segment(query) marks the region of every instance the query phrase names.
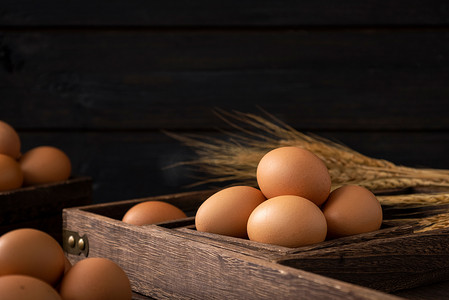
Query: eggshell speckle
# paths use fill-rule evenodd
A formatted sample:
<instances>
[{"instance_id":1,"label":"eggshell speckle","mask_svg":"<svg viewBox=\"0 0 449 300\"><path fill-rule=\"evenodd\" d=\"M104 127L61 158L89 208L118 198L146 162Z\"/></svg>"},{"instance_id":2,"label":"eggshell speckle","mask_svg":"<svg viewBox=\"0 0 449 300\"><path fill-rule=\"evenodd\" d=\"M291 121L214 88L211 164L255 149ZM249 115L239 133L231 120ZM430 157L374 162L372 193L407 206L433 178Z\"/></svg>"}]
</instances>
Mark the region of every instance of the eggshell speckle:
<instances>
[{"instance_id":1,"label":"eggshell speckle","mask_svg":"<svg viewBox=\"0 0 449 300\"><path fill-rule=\"evenodd\" d=\"M146 201L137 204L130 208L125 214L122 219L122 221L129 224L138 225L144 225L185 218L187 217L185 213L180 209L172 204L161 201Z\"/></svg>"},{"instance_id":2,"label":"eggshell speckle","mask_svg":"<svg viewBox=\"0 0 449 300\"><path fill-rule=\"evenodd\" d=\"M31 300L29 299L38 300L61 300L61 298L57 291L51 286L47 283L39 279L30 276L22 275L6 275L4 276L0 276L0 298L3 300Z\"/></svg>"},{"instance_id":3,"label":"eggshell speckle","mask_svg":"<svg viewBox=\"0 0 449 300\"><path fill-rule=\"evenodd\" d=\"M328 238L334 238L369 232L377 230L380 228L383 218L381 205L373 193L364 187L355 185L345 185L331 192L328 199L323 206L322 210L327 221L328 227Z\"/></svg>"},{"instance_id":4,"label":"eggshell speckle","mask_svg":"<svg viewBox=\"0 0 449 300\"><path fill-rule=\"evenodd\" d=\"M319 207L307 199L293 195L284 195L271 198L267 200L254 209L249 218L247 226L249 240L265 243L278 245L288 247L299 247L324 241L326 236L327 227L325 218Z\"/></svg>"},{"instance_id":5,"label":"eggshell speckle","mask_svg":"<svg viewBox=\"0 0 449 300\"><path fill-rule=\"evenodd\" d=\"M272 150L265 154L260 161L257 167L257 181L260 189L267 198L271 198L282 195L295 195L306 198L319 206L326 200L330 192L331 186L331 179L327 168L323 161L313 153L307 150L297 147L281 147Z\"/></svg>"},{"instance_id":6,"label":"eggshell speckle","mask_svg":"<svg viewBox=\"0 0 449 300\"><path fill-rule=\"evenodd\" d=\"M0 276L15 274L29 275L43 280L53 286L58 282L64 271L65 257L62 248L55 239L45 232L29 228L11 230L0 237Z\"/></svg>"},{"instance_id":7,"label":"eggshell speckle","mask_svg":"<svg viewBox=\"0 0 449 300\"><path fill-rule=\"evenodd\" d=\"M24 185L29 185L49 183L67 180L71 174L71 162L68 156L61 150L52 146L40 146L32 149L23 154L19 160L20 165L24 176Z\"/></svg>"},{"instance_id":8,"label":"eggshell speckle","mask_svg":"<svg viewBox=\"0 0 449 300\"><path fill-rule=\"evenodd\" d=\"M214 233L230 236L243 238L247 238L247 221L252 211L261 203L266 200L261 191L253 187L247 186L233 186L219 191L214 194L204 201L197 211L195 218L196 229L199 231Z\"/></svg>"},{"instance_id":9,"label":"eggshell speckle","mask_svg":"<svg viewBox=\"0 0 449 300\"><path fill-rule=\"evenodd\" d=\"M132 299L132 292L130 282L126 274L121 267L114 262L106 258L86 258L75 263L63 278L60 287L60 294L64 300L128 300Z\"/></svg>"},{"instance_id":10,"label":"eggshell speckle","mask_svg":"<svg viewBox=\"0 0 449 300\"><path fill-rule=\"evenodd\" d=\"M23 182L23 174L20 167L19 163L14 159L8 155L0 154L0 191L5 191L15 189L21 187Z\"/></svg>"}]
</instances>

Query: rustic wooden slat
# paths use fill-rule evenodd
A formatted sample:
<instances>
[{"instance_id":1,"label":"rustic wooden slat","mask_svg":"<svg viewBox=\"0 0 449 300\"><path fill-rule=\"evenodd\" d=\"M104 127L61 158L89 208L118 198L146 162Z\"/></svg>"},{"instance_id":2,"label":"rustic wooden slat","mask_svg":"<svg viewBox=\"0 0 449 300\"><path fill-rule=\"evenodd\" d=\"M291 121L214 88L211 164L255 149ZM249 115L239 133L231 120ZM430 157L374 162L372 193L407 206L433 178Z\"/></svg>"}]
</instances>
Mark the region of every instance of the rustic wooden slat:
<instances>
[{"instance_id":1,"label":"rustic wooden slat","mask_svg":"<svg viewBox=\"0 0 449 300\"><path fill-rule=\"evenodd\" d=\"M138 293L134 292L133 292L132 296L132 300L148 300L153 299L155 298L148 297Z\"/></svg>"},{"instance_id":2,"label":"rustic wooden slat","mask_svg":"<svg viewBox=\"0 0 449 300\"><path fill-rule=\"evenodd\" d=\"M326 241L318 244L295 248L291 248L252 242L246 239L242 239L203 232L197 232L195 229L194 217L198 208L209 196L213 194L217 190L206 190L204 191L198 191L148 197L86 206L80 207L81 210L117 220L121 220L126 211L138 203L146 201L162 201L173 204L184 211L189 217L181 220L158 223L157 226L179 230L187 234L186 238L191 238L212 245L219 247L227 247L231 244L235 248L242 248L248 256L250 251L254 251L254 255L259 257L266 256L267 258L279 255L281 253L296 253L356 243L371 240L403 235L413 232L413 227L409 225L405 225L396 227L386 227L374 232Z\"/></svg>"},{"instance_id":3,"label":"rustic wooden slat","mask_svg":"<svg viewBox=\"0 0 449 300\"><path fill-rule=\"evenodd\" d=\"M411 300L419 300L430 299L428 300L437 299L446 299L449 292L449 281L445 281L437 283L431 284L424 286L411 289L397 291L392 294Z\"/></svg>"},{"instance_id":4,"label":"rustic wooden slat","mask_svg":"<svg viewBox=\"0 0 449 300\"><path fill-rule=\"evenodd\" d=\"M449 92L449 61L446 54L449 49L449 36L445 30L417 30L288 30L238 31L220 30L164 31L152 30L86 31L82 30L42 31L6 31L1 34L0 101L3 118L20 128L136 129L173 128L203 129L218 125L217 119L210 111L215 107L251 112L257 105L272 113L279 115L292 126L310 129L381 129L448 130L449 120L446 115Z\"/></svg>"},{"instance_id":5,"label":"rustic wooden slat","mask_svg":"<svg viewBox=\"0 0 449 300\"><path fill-rule=\"evenodd\" d=\"M232 245L238 247L242 247L246 250L245 253L248 254L255 249L256 253L256 256L261 257L265 256L268 258L272 258L283 254L302 253L319 249L328 248L357 243L370 240L398 236L413 232L412 226L406 225L394 227L385 228L371 233L353 236L336 240L332 240L326 241L316 244L295 248L282 247L275 245L254 242L247 239L245 239L230 237L204 232L199 232L194 230L194 226L191 228L182 227L176 229L193 236L194 240L202 240L204 243L219 246L227 246Z\"/></svg>"},{"instance_id":6,"label":"rustic wooden slat","mask_svg":"<svg viewBox=\"0 0 449 300\"><path fill-rule=\"evenodd\" d=\"M386 294L277 264L228 249L219 248L186 238L179 232L155 226L143 227L129 225L119 221L77 209L63 211L64 228L89 237L89 257L101 256L112 259L124 269L130 279L133 290L144 295L156 298L197 299L213 299L218 298L237 299L291 299L299 297L303 299L333 299L337 298L354 299L396 299L396 297ZM84 257L69 254L69 258L73 264Z\"/></svg>"},{"instance_id":7,"label":"rustic wooden slat","mask_svg":"<svg viewBox=\"0 0 449 300\"><path fill-rule=\"evenodd\" d=\"M449 274L448 261L449 253L448 249L449 245L448 238L449 232L447 228L419 234L407 234L402 236L368 241L351 245L346 245L335 248L322 249L293 255L287 255L279 260L279 263L326 276L368 287L389 292L402 289L406 289L428 284L434 282L446 280Z\"/></svg>"},{"instance_id":8,"label":"rustic wooden slat","mask_svg":"<svg viewBox=\"0 0 449 300\"><path fill-rule=\"evenodd\" d=\"M25 187L10 191L0 192L0 235L12 230L25 227L35 228L47 232L57 240L62 243L62 209L64 208L92 204L92 180L88 177L75 177L66 181L35 186Z\"/></svg>"},{"instance_id":9,"label":"rustic wooden slat","mask_svg":"<svg viewBox=\"0 0 449 300\"><path fill-rule=\"evenodd\" d=\"M119 2L100 0L94 1L62 1L49 0L37 2L26 0L3 0L0 12L0 25L7 26L80 26L231 26L296 26L325 25L439 25L448 23L448 8L445 1L441 0L422 1L418 0L407 1L403 0L385 1L376 0L358 1L350 0L335 2L330 0L310 1L295 1L289 0L275 1L258 1L256 6L253 1L232 1L220 2L200 0L194 1L169 0L156 2L152 1L135 0L123 2Z\"/></svg>"}]
</instances>

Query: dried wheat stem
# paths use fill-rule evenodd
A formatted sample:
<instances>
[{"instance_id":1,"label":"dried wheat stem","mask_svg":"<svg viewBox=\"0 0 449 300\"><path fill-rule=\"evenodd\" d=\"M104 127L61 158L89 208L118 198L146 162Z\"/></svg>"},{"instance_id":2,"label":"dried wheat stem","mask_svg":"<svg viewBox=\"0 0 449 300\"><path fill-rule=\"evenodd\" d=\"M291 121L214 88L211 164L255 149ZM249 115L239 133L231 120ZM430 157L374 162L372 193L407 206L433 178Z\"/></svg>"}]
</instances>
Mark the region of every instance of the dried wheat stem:
<instances>
[{"instance_id":1,"label":"dried wheat stem","mask_svg":"<svg viewBox=\"0 0 449 300\"><path fill-rule=\"evenodd\" d=\"M417 232L423 232L432 230L441 229L449 227L449 212L439 214L428 217L417 219L411 219L408 221L413 222L413 221L417 222L417 228L419 228L414 231Z\"/></svg>"},{"instance_id":2,"label":"dried wheat stem","mask_svg":"<svg viewBox=\"0 0 449 300\"><path fill-rule=\"evenodd\" d=\"M433 205L437 206L438 205L442 205L449 204L449 193L416 193L418 194L394 195L387 195L377 196L377 198L382 205L386 205L398 207L417 207Z\"/></svg>"},{"instance_id":3,"label":"dried wheat stem","mask_svg":"<svg viewBox=\"0 0 449 300\"><path fill-rule=\"evenodd\" d=\"M257 185L256 180L256 169L258 163L265 153L275 148L283 146L298 146L311 151L321 158L328 168L330 173L334 188L347 183L359 184L373 190L378 190L422 186L449 187L449 170L425 169L418 169L396 165L391 162L366 156L341 144L313 135L307 135L298 131L267 114L271 121L257 115L238 112L228 112L217 110L216 114L238 132L225 132L229 139L224 140L198 135L178 135L171 133L166 133L194 150L198 158L192 161L179 163L196 169L206 175L195 184L222 183L229 181L233 181L253 186Z\"/></svg>"}]
</instances>

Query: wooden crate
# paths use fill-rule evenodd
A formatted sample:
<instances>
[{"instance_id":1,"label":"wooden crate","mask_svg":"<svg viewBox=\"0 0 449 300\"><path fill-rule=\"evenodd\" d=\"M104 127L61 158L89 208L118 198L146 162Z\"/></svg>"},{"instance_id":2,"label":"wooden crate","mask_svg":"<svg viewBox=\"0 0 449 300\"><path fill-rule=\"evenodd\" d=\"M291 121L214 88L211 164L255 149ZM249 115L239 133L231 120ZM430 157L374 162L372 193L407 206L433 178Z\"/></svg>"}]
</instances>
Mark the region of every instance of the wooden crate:
<instances>
[{"instance_id":1,"label":"wooden crate","mask_svg":"<svg viewBox=\"0 0 449 300\"><path fill-rule=\"evenodd\" d=\"M90 177L77 177L61 182L26 187L4 192L0 192L1 211L0 216L0 235L14 229L27 227L34 228L45 231L62 243L62 209L66 207L71 207L92 204L92 181Z\"/></svg>"},{"instance_id":2,"label":"wooden crate","mask_svg":"<svg viewBox=\"0 0 449 300\"><path fill-rule=\"evenodd\" d=\"M423 233L413 233L412 225L389 227L385 226L378 231L297 248L289 248L259 243L248 240L195 231L194 215L199 205L215 191L200 191L130 200L72 208L63 209L64 248L72 264L86 257L106 257L112 259L123 268L131 280L133 291L152 298L203 299L280 299L284 298L321 299L349 298L354 299L395 299L391 292L445 280L449 274L449 229L436 230ZM148 200L163 200L181 208L187 213L188 218L176 221L144 226L133 226L120 221L125 212L134 204ZM70 235L83 242L84 248L68 245Z\"/></svg>"}]
</instances>

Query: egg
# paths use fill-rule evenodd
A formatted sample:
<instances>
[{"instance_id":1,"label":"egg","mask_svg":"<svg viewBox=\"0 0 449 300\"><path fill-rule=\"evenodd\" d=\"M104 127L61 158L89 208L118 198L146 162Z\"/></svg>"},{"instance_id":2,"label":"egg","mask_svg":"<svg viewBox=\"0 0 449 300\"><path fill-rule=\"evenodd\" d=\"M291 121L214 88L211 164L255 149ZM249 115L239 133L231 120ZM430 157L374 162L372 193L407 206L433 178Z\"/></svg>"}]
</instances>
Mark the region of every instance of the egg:
<instances>
[{"instance_id":1,"label":"egg","mask_svg":"<svg viewBox=\"0 0 449 300\"><path fill-rule=\"evenodd\" d=\"M267 199L282 195L295 195L306 198L319 206L326 200L330 192L331 186L331 179L327 168L323 161L313 153L305 149L290 146L288 147L280 147L272 150L265 154L259 162L257 168L256 175L258 186Z\"/></svg>"},{"instance_id":2,"label":"egg","mask_svg":"<svg viewBox=\"0 0 449 300\"><path fill-rule=\"evenodd\" d=\"M325 217L319 207L309 200L299 196L291 195L283 195L270 198L255 208L248 219L247 228L249 239L253 241L288 247L298 247L321 242L325 240L327 231L327 226Z\"/></svg>"},{"instance_id":3,"label":"egg","mask_svg":"<svg viewBox=\"0 0 449 300\"><path fill-rule=\"evenodd\" d=\"M31 300L29 299L38 300L60 300L62 299L56 290L51 286L47 283L39 279L30 276L22 275L8 275L0 277L0 294L2 300Z\"/></svg>"},{"instance_id":4,"label":"egg","mask_svg":"<svg viewBox=\"0 0 449 300\"><path fill-rule=\"evenodd\" d=\"M72 268L72 264L66 256L63 258L65 258L64 261L64 268L63 275L64 275Z\"/></svg>"},{"instance_id":5,"label":"egg","mask_svg":"<svg viewBox=\"0 0 449 300\"><path fill-rule=\"evenodd\" d=\"M121 267L113 261L106 258L93 257L89 257L75 263L63 278L61 283L59 292L64 300L132 300L132 291L129 279L127 275Z\"/></svg>"},{"instance_id":6,"label":"egg","mask_svg":"<svg viewBox=\"0 0 449 300\"><path fill-rule=\"evenodd\" d=\"M130 208L125 214L122 219L122 221L129 224L138 225L144 225L153 224L161 222L185 218L187 217L183 211L177 207L169 203L161 201L146 201L137 204Z\"/></svg>"},{"instance_id":7,"label":"egg","mask_svg":"<svg viewBox=\"0 0 449 300\"><path fill-rule=\"evenodd\" d=\"M15 189L21 187L23 183L23 174L19 164L16 160L9 156L4 154L0 154L0 191L5 191Z\"/></svg>"},{"instance_id":8,"label":"egg","mask_svg":"<svg viewBox=\"0 0 449 300\"><path fill-rule=\"evenodd\" d=\"M383 217L381 205L373 193L364 187L355 185L346 185L336 189L330 193L329 197L323 206L322 210L327 221L328 227L328 238L334 238L369 232L377 230L381 227Z\"/></svg>"},{"instance_id":9,"label":"egg","mask_svg":"<svg viewBox=\"0 0 449 300\"><path fill-rule=\"evenodd\" d=\"M60 277L60 281L55 285L55 287L59 292L60 286L61 281L68 271L72 268L72 264L66 256L65 255L64 266L63 275Z\"/></svg>"},{"instance_id":10,"label":"egg","mask_svg":"<svg viewBox=\"0 0 449 300\"><path fill-rule=\"evenodd\" d=\"M67 180L71 174L71 162L67 154L58 148L51 146L40 146L29 150L22 155L19 161L24 177L24 185L31 185L49 183Z\"/></svg>"},{"instance_id":11,"label":"egg","mask_svg":"<svg viewBox=\"0 0 449 300\"><path fill-rule=\"evenodd\" d=\"M197 231L213 233L242 238L247 238L247 221L252 211L259 205L266 200L261 191L253 187L247 186L233 186L221 190L215 193L205 200L198 209L195 218L195 224Z\"/></svg>"},{"instance_id":12,"label":"egg","mask_svg":"<svg viewBox=\"0 0 449 300\"><path fill-rule=\"evenodd\" d=\"M59 243L50 235L42 231L30 228L22 228L7 232L0 237L0 276L15 274L27 275L38 278L48 283L53 286L58 282L64 271L65 258L63 250Z\"/></svg>"},{"instance_id":13,"label":"egg","mask_svg":"<svg viewBox=\"0 0 449 300\"><path fill-rule=\"evenodd\" d=\"M19 135L13 127L4 121L0 121L0 154L4 154L16 159L20 156L21 142Z\"/></svg>"}]
</instances>

